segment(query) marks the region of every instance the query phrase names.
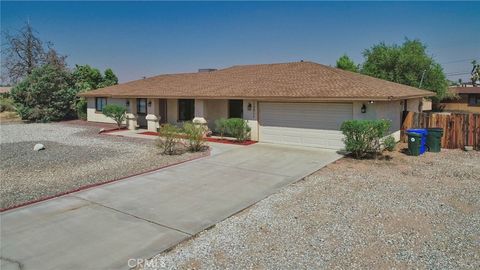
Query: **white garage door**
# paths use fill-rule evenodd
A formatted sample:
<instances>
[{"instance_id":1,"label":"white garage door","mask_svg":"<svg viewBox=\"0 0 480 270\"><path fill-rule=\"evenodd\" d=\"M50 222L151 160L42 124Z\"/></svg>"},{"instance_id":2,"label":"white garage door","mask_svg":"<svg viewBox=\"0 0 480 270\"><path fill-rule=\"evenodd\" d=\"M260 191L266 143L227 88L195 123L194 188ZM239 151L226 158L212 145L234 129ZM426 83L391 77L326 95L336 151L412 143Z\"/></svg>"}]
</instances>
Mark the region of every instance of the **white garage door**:
<instances>
[{"instance_id":1,"label":"white garage door","mask_svg":"<svg viewBox=\"0 0 480 270\"><path fill-rule=\"evenodd\" d=\"M310 146L334 149L340 149L344 147L343 140L343 136L339 129L343 121L352 119L353 115L352 107L352 103L273 103L261 102L259 108L259 120L260 124L259 135L259 140L265 142L289 144Z\"/></svg>"}]
</instances>

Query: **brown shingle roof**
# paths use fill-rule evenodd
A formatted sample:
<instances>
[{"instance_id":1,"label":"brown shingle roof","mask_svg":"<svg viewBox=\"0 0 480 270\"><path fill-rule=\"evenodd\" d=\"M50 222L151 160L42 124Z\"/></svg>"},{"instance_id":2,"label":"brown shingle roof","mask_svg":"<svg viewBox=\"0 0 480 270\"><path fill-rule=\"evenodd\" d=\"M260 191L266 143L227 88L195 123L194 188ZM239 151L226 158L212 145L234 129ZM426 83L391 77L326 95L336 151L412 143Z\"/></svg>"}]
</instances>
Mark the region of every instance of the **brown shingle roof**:
<instances>
[{"instance_id":1,"label":"brown shingle roof","mask_svg":"<svg viewBox=\"0 0 480 270\"><path fill-rule=\"evenodd\" d=\"M107 97L147 97L170 98L238 98L271 99L347 100L380 100L399 99L435 95L431 92L371 77L311 62L294 62L292 63L251 65L237 66L209 72L161 75L82 93L81 96L88 97L102 96Z\"/></svg>"},{"instance_id":2,"label":"brown shingle roof","mask_svg":"<svg viewBox=\"0 0 480 270\"><path fill-rule=\"evenodd\" d=\"M480 94L480 87L451 87L449 88L450 92L458 94Z\"/></svg>"}]
</instances>

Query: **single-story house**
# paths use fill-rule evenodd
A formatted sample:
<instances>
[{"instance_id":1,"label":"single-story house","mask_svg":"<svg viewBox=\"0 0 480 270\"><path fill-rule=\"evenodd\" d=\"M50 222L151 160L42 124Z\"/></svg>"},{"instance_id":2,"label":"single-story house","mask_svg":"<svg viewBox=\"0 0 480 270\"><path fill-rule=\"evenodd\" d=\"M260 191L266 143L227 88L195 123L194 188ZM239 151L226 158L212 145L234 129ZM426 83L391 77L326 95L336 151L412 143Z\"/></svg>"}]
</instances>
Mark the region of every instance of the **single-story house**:
<instances>
[{"instance_id":1,"label":"single-story house","mask_svg":"<svg viewBox=\"0 0 480 270\"><path fill-rule=\"evenodd\" d=\"M444 111L454 111L465 112L480 113L480 87L476 86L460 86L456 87L450 87L449 91L458 97L444 100L440 103L440 109Z\"/></svg>"},{"instance_id":2,"label":"single-story house","mask_svg":"<svg viewBox=\"0 0 480 270\"><path fill-rule=\"evenodd\" d=\"M102 108L107 104L113 103L126 106L128 110L126 125L131 129L142 127L155 130L163 123L177 124L189 120L207 124L212 130L217 119L238 117L247 120L251 130L251 139L263 142L300 145L338 149L343 148L342 135L339 129L343 121L353 119L388 119L392 121L391 133L399 140L402 116L405 111L421 111L423 97L435 95L431 92L311 62L300 62L234 66L220 70L204 69L197 73L167 74L124 83L79 94L88 100L88 121L101 122L114 122L102 114Z\"/></svg>"}]
</instances>

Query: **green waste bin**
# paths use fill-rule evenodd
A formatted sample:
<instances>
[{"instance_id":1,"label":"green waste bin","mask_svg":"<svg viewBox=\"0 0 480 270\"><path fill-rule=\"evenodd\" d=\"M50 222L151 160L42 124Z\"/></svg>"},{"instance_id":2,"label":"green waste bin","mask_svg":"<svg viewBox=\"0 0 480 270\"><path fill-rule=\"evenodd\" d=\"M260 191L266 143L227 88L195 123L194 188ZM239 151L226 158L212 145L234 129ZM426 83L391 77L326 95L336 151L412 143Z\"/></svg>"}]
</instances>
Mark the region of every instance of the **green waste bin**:
<instances>
[{"instance_id":1,"label":"green waste bin","mask_svg":"<svg viewBox=\"0 0 480 270\"><path fill-rule=\"evenodd\" d=\"M443 135L443 128L428 128L427 130L428 132L426 142L428 150L428 151L433 152L440 152L441 150L441 139Z\"/></svg>"},{"instance_id":2,"label":"green waste bin","mask_svg":"<svg viewBox=\"0 0 480 270\"><path fill-rule=\"evenodd\" d=\"M408 134L407 132L408 138L408 150L410 155L414 156L418 156L420 155L420 151L422 136L424 135L417 133L409 132Z\"/></svg>"}]
</instances>

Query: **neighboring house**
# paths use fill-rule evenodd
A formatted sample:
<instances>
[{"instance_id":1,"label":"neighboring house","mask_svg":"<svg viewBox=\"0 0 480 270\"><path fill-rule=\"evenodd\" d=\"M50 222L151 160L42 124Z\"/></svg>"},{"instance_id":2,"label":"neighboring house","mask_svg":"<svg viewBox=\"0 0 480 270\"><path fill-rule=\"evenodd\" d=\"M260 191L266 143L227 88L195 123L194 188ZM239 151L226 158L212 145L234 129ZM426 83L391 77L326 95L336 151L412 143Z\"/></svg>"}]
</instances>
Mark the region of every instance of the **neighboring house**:
<instances>
[{"instance_id":1,"label":"neighboring house","mask_svg":"<svg viewBox=\"0 0 480 270\"><path fill-rule=\"evenodd\" d=\"M459 97L446 100L443 100L440 104L440 109L444 111L465 112L480 113L480 87L468 86L460 86L456 87L450 87L449 91L455 94Z\"/></svg>"},{"instance_id":2,"label":"neighboring house","mask_svg":"<svg viewBox=\"0 0 480 270\"><path fill-rule=\"evenodd\" d=\"M10 93L12 87L0 87L0 96L8 96Z\"/></svg>"},{"instance_id":3,"label":"neighboring house","mask_svg":"<svg viewBox=\"0 0 480 270\"><path fill-rule=\"evenodd\" d=\"M435 93L311 62L301 62L236 66L219 70L208 69L204 72L160 75L79 94L88 99L88 121L103 122L113 122L100 112L105 104L120 104L128 107L127 124L129 128L144 127L155 131L160 123L170 123L175 124L191 120L207 124L213 130L215 119L238 117L247 120L250 127L252 140L265 142L291 144L339 149L344 146L342 140L343 136L339 129L343 121L353 119L388 119L392 121L391 133L399 140L401 121L405 111L420 111L422 106L422 98L435 95Z\"/></svg>"}]
</instances>

